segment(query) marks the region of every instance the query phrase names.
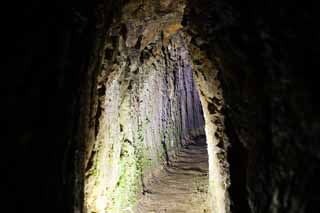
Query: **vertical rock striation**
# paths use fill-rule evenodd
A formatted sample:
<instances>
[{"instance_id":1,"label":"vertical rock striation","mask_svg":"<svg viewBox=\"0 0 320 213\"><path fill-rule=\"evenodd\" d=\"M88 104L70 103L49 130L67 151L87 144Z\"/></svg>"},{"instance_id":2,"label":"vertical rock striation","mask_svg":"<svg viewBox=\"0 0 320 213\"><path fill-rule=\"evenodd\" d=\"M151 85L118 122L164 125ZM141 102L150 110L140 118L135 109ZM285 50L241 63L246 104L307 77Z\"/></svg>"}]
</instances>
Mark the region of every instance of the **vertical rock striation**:
<instances>
[{"instance_id":1,"label":"vertical rock striation","mask_svg":"<svg viewBox=\"0 0 320 213\"><path fill-rule=\"evenodd\" d=\"M204 122L199 97L193 80L193 76L187 50L183 44L183 39L179 34L164 44L160 34L156 39L141 51L128 49L128 54L123 54L127 51L114 49L114 54L120 54L119 58L108 65L102 73L107 73L107 80L99 85L101 92L99 104L99 118L96 141L94 145L87 165L86 180L86 207L88 212L114 212L129 211L133 209L136 203L137 196L144 190L144 183L157 167L170 162L170 158L182 143L187 143L190 135L196 136L203 133ZM120 35L117 40L117 48L126 46L125 40Z\"/></svg>"}]
</instances>

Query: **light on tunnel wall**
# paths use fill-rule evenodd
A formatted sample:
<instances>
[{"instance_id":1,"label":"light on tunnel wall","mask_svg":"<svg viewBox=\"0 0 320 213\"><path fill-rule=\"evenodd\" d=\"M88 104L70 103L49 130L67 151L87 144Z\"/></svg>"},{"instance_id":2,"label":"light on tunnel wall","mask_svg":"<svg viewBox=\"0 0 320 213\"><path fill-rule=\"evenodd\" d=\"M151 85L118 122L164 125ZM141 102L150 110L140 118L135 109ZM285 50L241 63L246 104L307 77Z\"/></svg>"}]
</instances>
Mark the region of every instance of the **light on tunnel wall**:
<instances>
[{"instance_id":1,"label":"light on tunnel wall","mask_svg":"<svg viewBox=\"0 0 320 213\"><path fill-rule=\"evenodd\" d=\"M96 205L95 203L96 207L97 213L103 213L105 212L106 204L106 198L103 196L99 196L96 200Z\"/></svg>"}]
</instances>

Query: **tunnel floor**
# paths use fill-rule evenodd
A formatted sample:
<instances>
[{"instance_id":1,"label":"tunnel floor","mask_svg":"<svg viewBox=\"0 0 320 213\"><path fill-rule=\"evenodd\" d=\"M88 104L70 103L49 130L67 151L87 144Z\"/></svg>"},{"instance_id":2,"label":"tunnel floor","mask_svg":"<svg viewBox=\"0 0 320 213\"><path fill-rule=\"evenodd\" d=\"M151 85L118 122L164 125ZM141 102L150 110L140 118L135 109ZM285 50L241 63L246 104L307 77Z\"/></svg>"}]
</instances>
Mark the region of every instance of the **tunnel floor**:
<instances>
[{"instance_id":1,"label":"tunnel floor","mask_svg":"<svg viewBox=\"0 0 320 213\"><path fill-rule=\"evenodd\" d=\"M170 165L165 167L163 170L146 185L146 191L139 201L137 212L142 213L160 213L164 212L168 213L191 212L198 213L209 212L206 204L208 184L208 158L205 137L199 137L193 140L193 143L182 148L171 161Z\"/></svg>"}]
</instances>

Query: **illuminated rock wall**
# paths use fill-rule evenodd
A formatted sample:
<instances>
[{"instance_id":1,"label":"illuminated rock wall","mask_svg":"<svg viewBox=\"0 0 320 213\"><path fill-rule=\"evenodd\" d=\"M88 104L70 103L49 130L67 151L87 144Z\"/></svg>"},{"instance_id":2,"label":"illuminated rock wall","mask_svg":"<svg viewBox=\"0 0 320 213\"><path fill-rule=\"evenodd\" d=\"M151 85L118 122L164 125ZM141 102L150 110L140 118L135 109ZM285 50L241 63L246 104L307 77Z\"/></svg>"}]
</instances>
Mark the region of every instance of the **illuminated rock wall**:
<instances>
[{"instance_id":1,"label":"illuminated rock wall","mask_svg":"<svg viewBox=\"0 0 320 213\"><path fill-rule=\"evenodd\" d=\"M140 57L135 60L131 59L129 64L128 56L123 56L119 64L112 64L118 68L108 75L108 81L100 88L104 90L99 99L101 111L99 121L99 126L96 143L94 145L86 176L86 205L88 212L122 212L133 208L138 194L143 192L143 184L154 171L168 161L181 144L188 143L188 137L204 134L204 122L198 92L195 86L189 58L181 37L177 36L167 46L163 46L161 40L156 40L143 50ZM119 47L123 41L119 39Z\"/></svg>"}]
</instances>

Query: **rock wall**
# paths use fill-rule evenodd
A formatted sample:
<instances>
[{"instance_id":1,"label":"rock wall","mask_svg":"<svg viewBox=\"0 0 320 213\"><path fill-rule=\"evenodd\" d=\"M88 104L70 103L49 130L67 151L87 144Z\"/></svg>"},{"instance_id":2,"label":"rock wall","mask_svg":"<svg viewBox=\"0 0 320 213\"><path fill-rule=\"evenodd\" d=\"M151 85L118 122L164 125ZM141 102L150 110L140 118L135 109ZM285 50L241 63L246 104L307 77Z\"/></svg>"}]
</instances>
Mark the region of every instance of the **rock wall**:
<instances>
[{"instance_id":1,"label":"rock wall","mask_svg":"<svg viewBox=\"0 0 320 213\"><path fill-rule=\"evenodd\" d=\"M110 24L107 20L116 12L116 8L101 7L101 3L83 0L77 1L57 1L49 3L36 0L22 2L18 7L15 3L6 7L7 11L15 12L15 18L7 18L6 23L5 43L11 45L4 45L6 56L4 60L4 70L9 70L1 79L3 95L3 122L6 128L0 139L4 142L1 155L2 171L5 177L2 187L5 198L2 203L4 208L11 212L82 212L84 176L83 148L88 139L89 134L91 101L93 93L91 89L98 71L100 50L102 43L100 39ZM103 1L107 6L111 1Z\"/></svg>"},{"instance_id":2,"label":"rock wall","mask_svg":"<svg viewBox=\"0 0 320 213\"><path fill-rule=\"evenodd\" d=\"M214 63L208 59L207 53L191 42L188 43L191 59L192 57L195 76L195 80L199 89L200 97L203 108L205 121L205 129L208 148L209 162L209 192L210 208L212 212L223 213L230 212L230 199L228 189L230 185L229 163L227 159L228 155L229 139L226 133L224 107L224 103L223 91L219 77L220 71Z\"/></svg>"},{"instance_id":3,"label":"rock wall","mask_svg":"<svg viewBox=\"0 0 320 213\"><path fill-rule=\"evenodd\" d=\"M127 50L121 50L121 56L114 62L104 68L111 69L106 82L102 82L99 89L101 93L99 97L99 123L96 140L87 166L85 199L87 212L125 212L134 209L138 195L144 191L144 184L153 173L165 163L169 163L172 155L183 143L187 143L190 135L195 136L203 133L204 122L198 92L194 84L191 66L185 46L181 44L182 38L177 36L164 47L160 37L145 47L141 52L139 57L133 58L131 51L128 55L123 54ZM119 36L116 47L125 47L125 41Z\"/></svg>"},{"instance_id":4,"label":"rock wall","mask_svg":"<svg viewBox=\"0 0 320 213\"><path fill-rule=\"evenodd\" d=\"M184 31L183 39L191 56L196 80L206 119L206 131L209 143L210 167L211 190L218 190L220 195L212 200L212 206L220 205L222 211L247 212L319 212L319 116L319 86L315 68L319 66L319 31L317 27L319 16L315 2L208 0L144 0L104 0L56 1L49 4L35 0L7 7L16 18L7 17L4 33L5 51L6 55L1 85L3 89L3 119L6 127L2 139L3 143L1 161L5 175L3 190L6 197L3 208L9 207L11 212L83 212L85 178L88 194L94 182L90 177L96 175L93 165L98 165L103 157L119 162L120 145L107 152L108 143L101 143L108 137L112 144L119 137L124 150L122 156L126 164L134 165L135 148L129 143L137 139L137 132L132 132L147 126L152 130L161 123L162 135L153 131L140 131L141 139L150 141L157 134L166 139L169 149L177 136L169 131L171 126L178 126L183 136L189 127L197 127L202 121L177 122L169 119L173 114L173 109L180 109L179 121L184 121L188 112L201 110L182 98L191 86L178 92L183 86L179 69L188 70L189 65L179 58L185 50L178 51L178 41L169 42L178 31ZM153 100L144 88L173 98ZM141 98L158 103L149 108ZM115 180L120 172L111 166ZM97 154L99 144L103 144L103 152ZM157 148L153 147L149 153L152 158ZM169 57L178 57L178 65ZM166 110L154 114L163 105ZM151 113L154 119L146 123ZM103 179L110 174L98 174ZM135 169L128 169L129 174L133 174ZM160 67L162 71L156 74L155 70ZM133 103L137 103L137 107L131 110ZM159 78L161 83L151 83ZM110 168L110 164L105 163L104 168ZM169 118L162 122L159 118Z\"/></svg>"},{"instance_id":5,"label":"rock wall","mask_svg":"<svg viewBox=\"0 0 320 213\"><path fill-rule=\"evenodd\" d=\"M313 27L317 16L312 3L295 3L284 1L279 2L269 1L256 2L252 1L218 1L201 0L199 1L188 1L183 24L185 30L191 37L191 55L200 50L205 57L193 63L207 66L212 63L218 72L203 68L203 73L212 72L207 76L216 76L221 85L223 103L221 112L224 117L225 134L230 145L224 150L228 153L223 157L228 161L230 173L230 186L229 190L232 212L319 212L319 190L317 180L319 176L319 147L317 141L319 137L319 115L316 111L319 96L315 91L319 89L314 77L313 66L317 64L315 53L319 51L319 31ZM225 143L225 139L221 135L217 137Z\"/></svg>"}]
</instances>

